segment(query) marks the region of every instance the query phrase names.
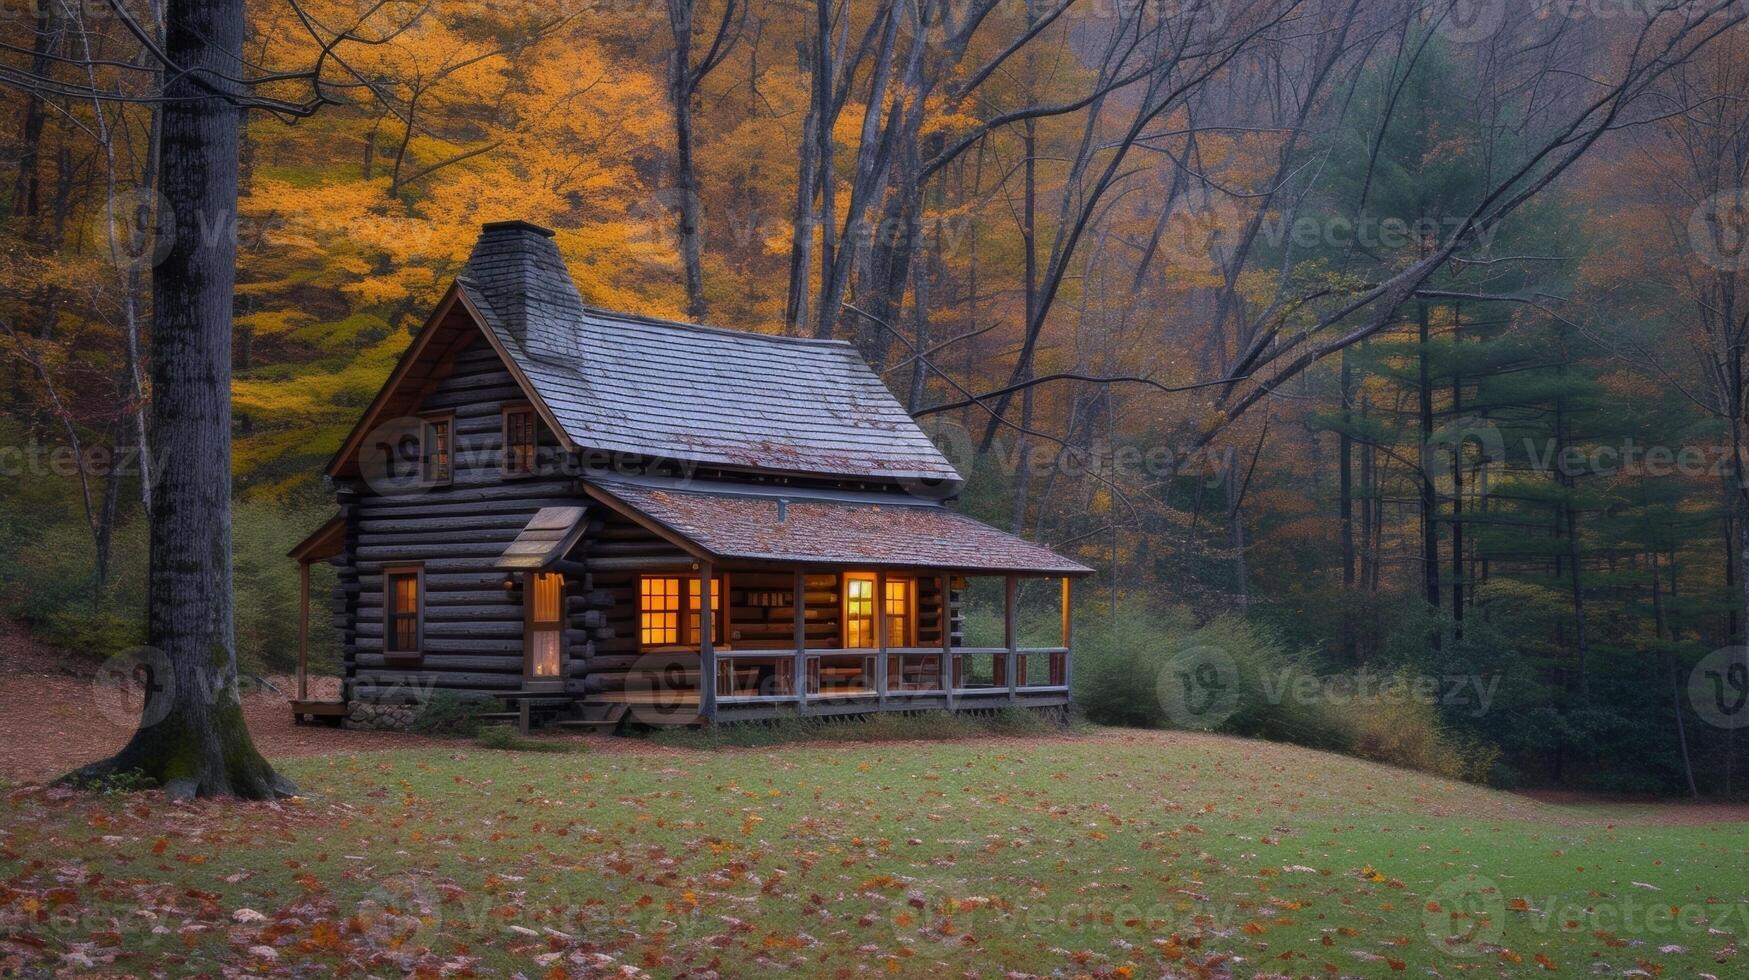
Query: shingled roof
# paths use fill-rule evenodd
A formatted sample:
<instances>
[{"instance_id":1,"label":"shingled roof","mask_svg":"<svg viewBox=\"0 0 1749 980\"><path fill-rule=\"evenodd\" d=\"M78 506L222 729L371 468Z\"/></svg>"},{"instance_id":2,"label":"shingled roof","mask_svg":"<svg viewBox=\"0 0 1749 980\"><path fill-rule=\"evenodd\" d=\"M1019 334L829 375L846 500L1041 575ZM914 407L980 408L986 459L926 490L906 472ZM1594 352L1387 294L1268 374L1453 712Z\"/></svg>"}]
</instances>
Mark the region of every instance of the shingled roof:
<instances>
[{"instance_id":1,"label":"shingled roof","mask_svg":"<svg viewBox=\"0 0 1749 980\"><path fill-rule=\"evenodd\" d=\"M507 350L572 443L585 448L763 471L885 480L924 481L953 491L962 479L853 348L842 341L777 336L662 320L584 306L546 230L519 221L488 224L457 285Z\"/></svg>"},{"instance_id":2,"label":"shingled roof","mask_svg":"<svg viewBox=\"0 0 1749 980\"><path fill-rule=\"evenodd\" d=\"M766 487L628 479L589 479L590 493L620 510L629 510L667 530L669 534L713 558L827 565L857 564L871 566L991 573L1082 575L1092 570L1039 545L1001 531L933 502L890 494L858 494L840 491L797 491Z\"/></svg>"}]
</instances>

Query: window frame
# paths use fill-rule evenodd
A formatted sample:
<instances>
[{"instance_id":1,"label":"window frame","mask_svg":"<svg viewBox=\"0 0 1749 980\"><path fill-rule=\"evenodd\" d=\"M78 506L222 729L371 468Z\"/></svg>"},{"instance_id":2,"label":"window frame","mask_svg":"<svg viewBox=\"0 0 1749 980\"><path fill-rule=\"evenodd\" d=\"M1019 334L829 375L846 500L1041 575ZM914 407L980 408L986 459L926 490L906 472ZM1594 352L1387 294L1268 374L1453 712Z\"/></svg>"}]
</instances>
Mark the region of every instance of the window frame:
<instances>
[{"instance_id":1,"label":"window frame","mask_svg":"<svg viewBox=\"0 0 1749 980\"><path fill-rule=\"evenodd\" d=\"M425 593L422 563L406 563L384 566L382 570L383 631L381 652L386 667L415 667L423 660ZM397 634L396 619L401 615L396 612L393 583L396 578L410 576L415 580L413 613L415 643L413 649L391 649Z\"/></svg>"},{"instance_id":2,"label":"window frame","mask_svg":"<svg viewBox=\"0 0 1749 980\"><path fill-rule=\"evenodd\" d=\"M565 681L567 652L564 634L566 627L566 599L565 576L559 572L532 571L524 573L523 589L524 605L524 681L545 684L561 684ZM557 634L557 669L554 674L546 675L536 673L534 639L536 633L544 631ZM550 621L537 619L538 600L536 595L537 583L542 577L556 578L558 582L558 592L555 607L556 617Z\"/></svg>"},{"instance_id":3,"label":"window frame","mask_svg":"<svg viewBox=\"0 0 1749 980\"><path fill-rule=\"evenodd\" d=\"M889 640L892 614L887 604L890 600L886 592L896 585L901 585L905 591L903 598L905 609L903 616L905 630L900 643L887 642L887 648L914 648L918 646L918 582L916 576L888 574L881 579L884 584L882 588L880 626L884 632L883 637Z\"/></svg>"},{"instance_id":4,"label":"window frame","mask_svg":"<svg viewBox=\"0 0 1749 980\"><path fill-rule=\"evenodd\" d=\"M500 476L507 479L532 477L536 475L539 467L538 457L539 443L539 418L532 404L527 402L504 403L501 407L501 443ZM528 422L528 469L518 469L512 464L515 457L511 436L513 417L525 417Z\"/></svg>"},{"instance_id":5,"label":"window frame","mask_svg":"<svg viewBox=\"0 0 1749 980\"><path fill-rule=\"evenodd\" d=\"M699 598L698 575L646 573L638 576L637 636L639 651L700 647L696 622L702 612L702 606L696 609L692 603ZM674 629L676 639L672 642L647 642L644 618L646 614L645 601L647 594L644 584L649 581L674 581L676 604L673 614L676 618ZM729 578L726 572L712 577L716 601L713 608L712 627L714 648L729 649L723 638L728 636L725 608L729 600Z\"/></svg>"},{"instance_id":6,"label":"window frame","mask_svg":"<svg viewBox=\"0 0 1749 980\"><path fill-rule=\"evenodd\" d=\"M839 637L841 648L848 651L857 650L879 650L882 638L879 631L881 613L881 591L879 587L880 576L875 571L845 571L840 578ZM852 617L851 608L852 599L851 586L852 581L859 582L866 581L869 585L868 635L871 641L867 646L857 646L852 643L851 630ZM864 617L859 613L855 618L859 620Z\"/></svg>"},{"instance_id":7,"label":"window frame","mask_svg":"<svg viewBox=\"0 0 1749 980\"><path fill-rule=\"evenodd\" d=\"M452 484L456 459L454 412L441 412L421 414L419 465L420 482L425 486L447 486ZM434 439L434 434L436 426L443 426L445 466L441 476L434 476L431 464L431 450Z\"/></svg>"}]
</instances>

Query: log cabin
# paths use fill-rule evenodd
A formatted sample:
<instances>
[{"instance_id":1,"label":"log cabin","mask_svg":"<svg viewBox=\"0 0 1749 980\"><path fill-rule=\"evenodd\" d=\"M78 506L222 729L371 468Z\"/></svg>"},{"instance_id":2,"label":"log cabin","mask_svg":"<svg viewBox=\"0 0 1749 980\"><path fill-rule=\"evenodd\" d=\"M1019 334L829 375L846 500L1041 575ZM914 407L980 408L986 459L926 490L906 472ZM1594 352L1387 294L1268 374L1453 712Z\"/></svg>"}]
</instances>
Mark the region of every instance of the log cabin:
<instances>
[{"instance_id":1,"label":"log cabin","mask_svg":"<svg viewBox=\"0 0 1749 980\"><path fill-rule=\"evenodd\" d=\"M1071 581L1091 570L1040 546L949 509L964 480L849 344L660 320L586 307L548 230L520 220L485 224L467 262L327 467L339 513L291 551L301 571L298 689L292 707L300 719L419 704L440 689L516 705L521 718L590 724L696 724L780 716L1023 706L1060 710L1069 703L1072 666ZM337 569L331 617L344 649L341 701L311 699L308 688L309 566L321 560ZM966 646L961 609L968 587L980 577L1003 608L1001 643ZM1061 636L1045 647L1020 644L1021 596L1060 608Z\"/></svg>"}]
</instances>

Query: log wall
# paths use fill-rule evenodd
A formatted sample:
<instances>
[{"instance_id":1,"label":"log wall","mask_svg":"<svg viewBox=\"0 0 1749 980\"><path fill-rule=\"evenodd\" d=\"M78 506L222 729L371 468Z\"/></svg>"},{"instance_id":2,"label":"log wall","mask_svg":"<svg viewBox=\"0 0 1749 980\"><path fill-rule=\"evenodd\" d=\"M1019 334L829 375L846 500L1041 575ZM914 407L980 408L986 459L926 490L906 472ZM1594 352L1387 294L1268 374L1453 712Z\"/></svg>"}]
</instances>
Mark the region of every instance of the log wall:
<instances>
[{"instance_id":1,"label":"log wall","mask_svg":"<svg viewBox=\"0 0 1749 980\"><path fill-rule=\"evenodd\" d=\"M534 476L505 478L500 471L503 405L525 402L524 395L491 348L482 339L456 355L452 371L423 398L419 412L453 412L453 473L450 485L397 493L381 493L363 481L351 481L340 490L341 511L347 522L346 550L335 561L340 574L333 605L344 643L347 697L373 701L407 701L438 688L482 696L522 688L524 613L520 588L505 589L506 574L492 565L540 507L582 504L573 479L563 474L558 437L540 425L538 470ZM423 658L417 667L389 668L384 657L383 567L403 564L422 564L425 588ZM572 656L586 652L587 637L568 629L565 639ZM567 582L568 603L574 601L579 583Z\"/></svg>"}]
</instances>

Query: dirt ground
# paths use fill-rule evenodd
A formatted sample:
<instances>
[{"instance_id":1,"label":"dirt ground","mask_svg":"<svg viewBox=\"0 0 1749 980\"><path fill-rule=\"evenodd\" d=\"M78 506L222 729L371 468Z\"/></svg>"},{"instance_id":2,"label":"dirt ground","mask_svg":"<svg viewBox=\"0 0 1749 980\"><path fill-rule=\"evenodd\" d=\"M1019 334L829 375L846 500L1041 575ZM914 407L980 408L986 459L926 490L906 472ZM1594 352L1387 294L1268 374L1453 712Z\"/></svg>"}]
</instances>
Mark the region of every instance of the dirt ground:
<instances>
[{"instance_id":1,"label":"dirt ground","mask_svg":"<svg viewBox=\"0 0 1749 980\"><path fill-rule=\"evenodd\" d=\"M138 717L138 701L125 701L115 689L95 683L92 663L60 653L33 641L14 624L0 620L0 781L26 783L45 781L114 752L126 742ZM377 750L433 744L428 737L392 733L352 731L326 726L293 724L286 698L294 688L290 677L269 678L284 694L258 689L244 696L245 714L257 748L270 759L337 752ZM312 688L312 697L324 696L323 690Z\"/></svg>"},{"instance_id":2,"label":"dirt ground","mask_svg":"<svg viewBox=\"0 0 1749 980\"><path fill-rule=\"evenodd\" d=\"M122 701L112 689L94 681L92 662L58 652L31 639L15 624L0 619L0 783L41 783L120 749L138 719L139 703ZM271 677L280 693L258 687L245 693L243 706L255 744L269 759L435 745L443 742L428 736L370 731L351 731L325 725L294 725L286 699L293 689L291 677ZM1584 819L1608 819L1638 825L1692 825L1749 821L1749 804L1713 803L1595 796L1558 789L1521 794L1536 801L1585 811ZM688 751L636 740L586 736L595 751L680 755ZM1114 730L1110 733L1082 737L1187 739L1218 738L1222 736ZM312 698L337 695L338 680L312 681Z\"/></svg>"}]
</instances>

